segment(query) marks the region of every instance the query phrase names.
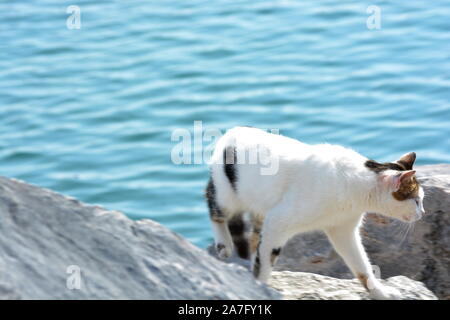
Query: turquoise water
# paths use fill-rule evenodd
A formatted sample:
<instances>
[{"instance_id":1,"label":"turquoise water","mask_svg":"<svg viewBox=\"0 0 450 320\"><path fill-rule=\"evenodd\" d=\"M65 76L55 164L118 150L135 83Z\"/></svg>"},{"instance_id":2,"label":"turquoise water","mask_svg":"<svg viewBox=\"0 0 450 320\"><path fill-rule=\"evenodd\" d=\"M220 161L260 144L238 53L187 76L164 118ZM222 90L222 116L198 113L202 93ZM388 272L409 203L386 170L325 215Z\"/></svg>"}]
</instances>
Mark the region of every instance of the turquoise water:
<instances>
[{"instance_id":1,"label":"turquoise water","mask_svg":"<svg viewBox=\"0 0 450 320\"><path fill-rule=\"evenodd\" d=\"M134 219L151 218L186 236L195 244L205 247L212 238L203 196L207 173L206 164L176 165L171 161L171 150L176 144L171 138L172 131L179 128L193 131L194 120L201 120L204 127L225 130L236 125L249 125L265 128L278 128L281 133L309 143L330 142L351 147L369 157L384 161L391 160L406 152L417 151L419 164L450 162L450 3L444 0L424 1L376 1L381 10L381 30L369 30L366 25L368 1L257 1L253 0L177 1L101 1L23 0L0 2L0 174L25 180L112 209L121 210ZM74 3L81 8L81 29L68 29L66 8Z\"/></svg>"}]
</instances>

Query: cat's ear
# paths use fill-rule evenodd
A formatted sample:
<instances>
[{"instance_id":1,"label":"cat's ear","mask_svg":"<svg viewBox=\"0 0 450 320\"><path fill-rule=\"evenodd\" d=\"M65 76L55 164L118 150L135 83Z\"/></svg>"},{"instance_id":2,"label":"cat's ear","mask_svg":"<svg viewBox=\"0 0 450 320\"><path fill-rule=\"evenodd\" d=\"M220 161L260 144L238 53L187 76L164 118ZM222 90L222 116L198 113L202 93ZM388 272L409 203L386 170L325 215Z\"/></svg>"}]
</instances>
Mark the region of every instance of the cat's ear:
<instances>
[{"instance_id":1,"label":"cat's ear","mask_svg":"<svg viewBox=\"0 0 450 320\"><path fill-rule=\"evenodd\" d=\"M387 171L383 173L381 177L384 185L388 188L394 192L398 191L402 183L402 182L407 181L407 180L412 178L416 172L415 170L409 170L407 171Z\"/></svg>"},{"instance_id":2,"label":"cat's ear","mask_svg":"<svg viewBox=\"0 0 450 320\"><path fill-rule=\"evenodd\" d=\"M415 162L416 158L416 154L415 152L411 152L404 155L398 160L396 162L404 166L406 170L412 170L414 162Z\"/></svg>"},{"instance_id":3,"label":"cat's ear","mask_svg":"<svg viewBox=\"0 0 450 320\"><path fill-rule=\"evenodd\" d=\"M415 170L410 170L402 172L402 173L400 177L400 182L406 181L412 178L412 176L414 176L416 172Z\"/></svg>"}]
</instances>

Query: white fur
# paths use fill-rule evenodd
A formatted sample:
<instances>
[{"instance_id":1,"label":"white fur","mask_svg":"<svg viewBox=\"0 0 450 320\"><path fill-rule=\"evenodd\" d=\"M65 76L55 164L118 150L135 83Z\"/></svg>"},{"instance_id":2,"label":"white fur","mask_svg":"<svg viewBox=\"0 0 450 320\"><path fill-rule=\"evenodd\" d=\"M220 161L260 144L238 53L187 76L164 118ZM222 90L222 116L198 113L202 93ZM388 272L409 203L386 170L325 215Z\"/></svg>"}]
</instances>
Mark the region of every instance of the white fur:
<instances>
[{"instance_id":1,"label":"white fur","mask_svg":"<svg viewBox=\"0 0 450 320\"><path fill-rule=\"evenodd\" d=\"M366 168L364 163L368 159L354 151L340 146L324 144L316 145L308 145L287 137L268 133L259 129L243 127L237 127L228 131L217 143L210 164L212 178L216 189L216 201L229 218L235 213L248 212L263 219L262 238L259 249L261 268L258 278L262 281L267 281L271 271L270 255L273 248L282 247L290 237L299 233L314 230L323 230L328 236L333 245L355 275L363 275L368 278L367 284L372 295L376 298L384 299L397 298L398 294L386 288L374 277L370 263L361 243L359 229L363 213L368 212L378 212L398 219L412 221L417 220L423 212L422 199L424 194L421 189L418 206L413 199L402 201L395 200L392 196L393 188L392 180L398 172L391 170L378 175ZM223 168L223 154L225 147L233 146L237 148L237 190L233 190ZM213 221L216 243L225 244L225 250L220 256L225 257L230 255L233 246L227 226ZM259 157L257 161L242 157L252 153Z\"/></svg>"}]
</instances>

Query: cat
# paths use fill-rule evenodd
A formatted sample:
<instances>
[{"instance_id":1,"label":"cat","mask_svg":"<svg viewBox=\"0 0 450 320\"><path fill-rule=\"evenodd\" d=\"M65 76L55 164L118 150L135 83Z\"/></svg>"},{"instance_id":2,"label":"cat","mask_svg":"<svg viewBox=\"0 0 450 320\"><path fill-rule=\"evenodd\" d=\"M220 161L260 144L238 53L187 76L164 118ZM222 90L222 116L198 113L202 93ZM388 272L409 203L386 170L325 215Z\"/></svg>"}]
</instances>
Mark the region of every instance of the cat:
<instances>
[{"instance_id":1,"label":"cat","mask_svg":"<svg viewBox=\"0 0 450 320\"><path fill-rule=\"evenodd\" d=\"M239 256L251 260L253 274L260 281L267 282L275 262L287 240L296 234L314 230L324 231L335 249L350 269L374 299L401 299L401 295L396 289L383 285L375 276L361 241L359 230L365 212L375 212L410 223L419 220L425 212L423 206L424 191L416 179L413 167L416 157L414 152L406 154L395 162L381 163L369 159L350 149L341 146L327 144L309 145L291 138L250 127L236 127L227 131L217 142L209 163L210 178L205 191L215 240L215 247L220 258L225 259L231 256L235 247ZM269 174L263 172L262 158L267 162L277 162L277 171ZM246 211L251 215L252 229L249 237L243 215Z\"/></svg>"}]
</instances>

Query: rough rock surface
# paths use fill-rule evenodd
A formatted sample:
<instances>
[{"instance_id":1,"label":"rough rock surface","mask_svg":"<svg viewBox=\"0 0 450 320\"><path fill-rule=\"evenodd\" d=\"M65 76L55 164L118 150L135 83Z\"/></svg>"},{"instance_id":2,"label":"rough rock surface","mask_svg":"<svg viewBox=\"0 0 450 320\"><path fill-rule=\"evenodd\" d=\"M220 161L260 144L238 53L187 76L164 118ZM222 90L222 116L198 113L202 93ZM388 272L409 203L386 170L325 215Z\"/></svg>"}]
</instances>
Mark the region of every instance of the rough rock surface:
<instances>
[{"instance_id":1,"label":"rough rock surface","mask_svg":"<svg viewBox=\"0 0 450 320\"><path fill-rule=\"evenodd\" d=\"M281 272L273 272L269 284L281 292L285 299L292 300L370 300L369 296L367 292L359 282L358 280L338 279L310 273L283 271ZM412 280L403 276L397 276L381 281L386 285L393 287L399 290L405 300L435 300L438 298L420 282Z\"/></svg>"},{"instance_id":2,"label":"rough rock surface","mask_svg":"<svg viewBox=\"0 0 450 320\"><path fill-rule=\"evenodd\" d=\"M222 263L166 228L150 220L132 221L119 212L107 211L99 207L87 205L73 199L18 181L0 177L0 299L275 299L281 297L276 291L256 281L244 267ZM77 286L77 268L81 271L81 289L69 289Z\"/></svg>"},{"instance_id":3,"label":"rough rock surface","mask_svg":"<svg viewBox=\"0 0 450 320\"><path fill-rule=\"evenodd\" d=\"M450 165L442 164L416 167L417 175L425 190L425 197L424 206L427 213L423 219L411 225L375 214L367 214L362 232L364 244L373 265L377 265L382 279L396 276L405 276L423 283L441 299L450 299ZM350 271L332 247L324 234L320 232L297 235L286 244L274 269L280 271L286 270L313 273L338 278L353 279ZM234 256L230 261L249 267L249 262ZM409 225L411 228L408 234L405 233ZM209 252L214 255L214 250L210 247Z\"/></svg>"}]
</instances>

